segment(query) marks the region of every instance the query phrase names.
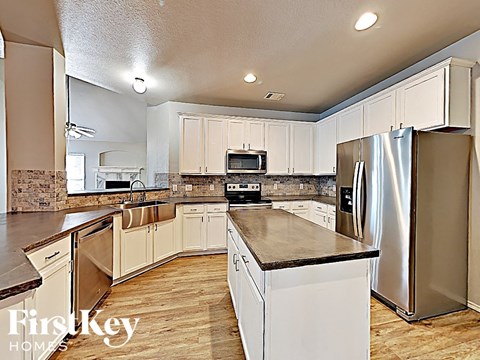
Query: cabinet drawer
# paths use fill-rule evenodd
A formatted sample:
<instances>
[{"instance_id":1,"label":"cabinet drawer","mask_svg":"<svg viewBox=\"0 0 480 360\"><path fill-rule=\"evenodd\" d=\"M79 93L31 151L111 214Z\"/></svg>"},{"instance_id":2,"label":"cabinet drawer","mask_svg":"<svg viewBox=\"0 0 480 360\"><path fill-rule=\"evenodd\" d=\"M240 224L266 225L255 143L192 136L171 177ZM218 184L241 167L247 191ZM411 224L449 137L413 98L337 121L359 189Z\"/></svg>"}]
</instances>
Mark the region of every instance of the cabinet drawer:
<instances>
[{"instance_id":1,"label":"cabinet drawer","mask_svg":"<svg viewBox=\"0 0 480 360\"><path fill-rule=\"evenodd\" d=\"M275 209L280 209L285 210L287 211L291 209L291 205L290 202L273 202L272 204L272 208Z\"/></svg>"},{"instance_id":2,"label":"cabinet drawer","mask_svg":"<svg viewBox=\"0 0 480 360\"><path fill-rule=\"evenodd\" d=\"M71 243L71 236L68 236L52 244L28 254L28 257L36 269L39 270L43 269L45 267L54 263L66 255L70 255Z\"/></svg>"},{"instance_id":3,"label":"cabinet drawer","mask_svg":"<svg viewBox=\"0 0 480 360\"><path fill-rule=\"evenodd\" d=\"M227 210L227 204L225 203L220 203L216 204L211 204L207 205L207 212L210 213L219 213L226 212Z\"/></svg>"},{"instance_id":4,"label":"cabinet drawer","mask_svg":"<svg viewBox=\"0 0 480 360\"><path fill-rule=\"evenodd\" d=\"M313 208L316 212L317 211L327 214L328 212L328 205L326 204L321 203L317 202L313 202Z\"/></svg>"},{"instance_id":5,"label":"cabinet drawer","mask_svg":"<svg viewBox=\"0 0 480 360\"><path fill-rule=\"evenodd\" d=\"M328 205L328 215L335 217L336 213L336 207L331 205Z\"/></svg>"},{"instance_id":6,"label":"cabinet drawer","mask_svg":"<svg viewBox=\"0 0 480 360\"><path fill-rule=\"evenodd\" d=\"M291 205L291 209L294 210L308 210L309 206L309 201L293 201Z\"/></svg>"},{"instance_id":7,"label":"cabinet drawer","mask_svg":"<svg viewBox=\"0 0 480 360\"><path fill-rule=\"evenodd\" d=\"M184 205L183 210L184 214L190 214L203 213L205 208L205 206L203 205Z\"/></svg>"}]
</instances>

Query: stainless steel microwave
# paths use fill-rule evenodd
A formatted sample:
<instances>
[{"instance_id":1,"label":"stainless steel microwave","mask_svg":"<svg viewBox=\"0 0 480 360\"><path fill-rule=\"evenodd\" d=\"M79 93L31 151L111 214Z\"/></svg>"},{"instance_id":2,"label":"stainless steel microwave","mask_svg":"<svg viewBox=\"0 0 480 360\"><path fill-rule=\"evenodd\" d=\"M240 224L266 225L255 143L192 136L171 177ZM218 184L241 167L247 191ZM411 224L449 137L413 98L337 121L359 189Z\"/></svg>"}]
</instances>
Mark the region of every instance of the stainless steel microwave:
<instances>
[{"instance_id":1,"label":"stainless steel microwave","mask_svg":"<svg viewBox=\"0 0 480 360\"><path fill-rule=\"evenodd\" d=\"M226 157L227 167L227 173L233 174L236 173L265 174L267 171L267 152L258 150L227 150Z\"/></svg>"}]
</instances>

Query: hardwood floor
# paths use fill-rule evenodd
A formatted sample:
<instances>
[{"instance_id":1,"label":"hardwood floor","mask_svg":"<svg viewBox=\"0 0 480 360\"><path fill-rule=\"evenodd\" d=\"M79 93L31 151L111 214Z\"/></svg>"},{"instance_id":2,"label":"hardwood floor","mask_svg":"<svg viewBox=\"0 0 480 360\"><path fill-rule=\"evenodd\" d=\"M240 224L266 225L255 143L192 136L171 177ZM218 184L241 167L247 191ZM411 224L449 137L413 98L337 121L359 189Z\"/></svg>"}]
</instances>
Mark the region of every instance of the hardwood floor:
<instances>
[{"instance_id":1,"label":"hardwood floor","mask_svg":"<svg viewBox=\"0 0 480 360\"><path fill-rule=\"evenodd\" d=\"M67 352L57 352L54 359L203 359L244 359L243 351L226 281L227 263L226 254L180 258L129 281L114 287L111 294L101 307L104 311L96 317L97 322L102 324L108 317L139 317L140 321L130 342L118 349L109 348L103 342L103 337L82 335L69 340ZM480 359L480 314L470 310L460 312L412 324L408 324L378 301L372 298L371 313L371 359L392 360L403 359ZM111 340L115 346L126 340L126 333L120 333Z\"/></svg>"}]
</instances>

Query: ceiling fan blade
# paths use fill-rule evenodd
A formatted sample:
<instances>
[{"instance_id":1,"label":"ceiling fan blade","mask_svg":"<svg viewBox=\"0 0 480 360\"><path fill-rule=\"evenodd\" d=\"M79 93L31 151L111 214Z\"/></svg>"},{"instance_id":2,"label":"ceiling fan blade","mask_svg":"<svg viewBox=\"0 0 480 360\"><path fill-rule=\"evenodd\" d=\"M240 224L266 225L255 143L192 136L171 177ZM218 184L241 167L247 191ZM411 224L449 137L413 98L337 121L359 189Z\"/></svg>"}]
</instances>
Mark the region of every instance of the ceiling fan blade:
<instances>
[{"instance_id":1,"label":"ceiling fan blade","mask_svg":"<svg viewBox=\"0 0 480 360\"><path fill-rule=\"evenodd\" d=\"M95 133L97 132L93 129L79 126L76 126L76 129L87 132L91 133Z\"/></svg>"},{"instance_id":2,"label":"ceiling fan blade","mask_svg":"<svg viewBox=\"0 0 480 360\"><path fill-rule=\"evenodd\" d=\"M91 133L87 132L84 131L78 128L77 128L73 131L75 131L80 134L90 138L93 138L94 137Z\"/></svg>"}]
</instances>

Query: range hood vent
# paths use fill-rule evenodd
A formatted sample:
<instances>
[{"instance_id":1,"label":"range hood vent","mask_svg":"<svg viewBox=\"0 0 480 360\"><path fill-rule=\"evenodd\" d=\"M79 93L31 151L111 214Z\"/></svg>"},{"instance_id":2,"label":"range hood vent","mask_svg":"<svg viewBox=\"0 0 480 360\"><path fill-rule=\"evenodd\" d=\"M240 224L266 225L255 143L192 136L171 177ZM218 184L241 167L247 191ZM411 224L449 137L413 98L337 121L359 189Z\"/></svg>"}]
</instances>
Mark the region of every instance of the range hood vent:
<instances>
[{"instance_id":1,"label":"range hood vent","mask_svg":"<svg viewBox=\"0 0 480 360\"><path fill-rule=\"evenodd\" d=\"M283 93L273 92L269 91L264 97L264 99L275 101L279 101L286 95Z\"/></svg>"}]
</instances>

